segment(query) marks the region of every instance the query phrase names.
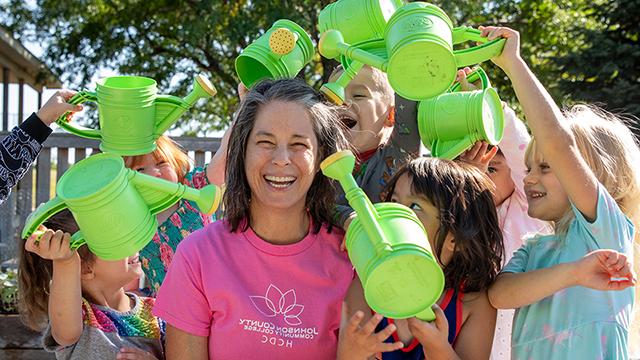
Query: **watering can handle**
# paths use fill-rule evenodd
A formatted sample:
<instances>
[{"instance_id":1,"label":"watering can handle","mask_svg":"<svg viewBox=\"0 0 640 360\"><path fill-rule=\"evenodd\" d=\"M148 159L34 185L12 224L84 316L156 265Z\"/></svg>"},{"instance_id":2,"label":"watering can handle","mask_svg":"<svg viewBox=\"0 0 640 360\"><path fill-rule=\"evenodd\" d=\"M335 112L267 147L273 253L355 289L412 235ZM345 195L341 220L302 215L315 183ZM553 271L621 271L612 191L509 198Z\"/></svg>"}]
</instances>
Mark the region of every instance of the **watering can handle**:
<instances>
[{"instance_id":1,"label":"watering can handle","mask_svg":"<svg viewBox=\"0 0 640 360\"><path fill-rule=\"evenodd\" d=\"M485 37L482 37L479 30L465 26L459 27L453 29L453 43L456 44L468 41L475 41L483 44L466 49L456 50L454 52L456 63L458 67L470 66L490 59L502 53L506 39L501 38L490 41Z\"/></svg>"},{"instance_id":2,"label":"watering can handle","mask_svg":"<svg viewBox=\"0 0 640 360\"><path fill-rule=\"evenodd\" d=\"M486 73L481 67L478 67L471 72L471 73L467 75L467 80L470 84L479 80L480 80L481 84L481 89L486 89L492 86ZM462 91L460 82L456 82L449 88L448 92L453 92Z\"/></svg>"},{"instance_id":3,"label":"watering can handle","mask_svg":"<svg viewBox=\"0 0 640 360\"><path fill-rule=\"evenodd\" d=\"M21 237L25 239L32 235L37 229L41 225L50 217L63 210L67 208L67 206L62 199L57 196L45 203L40 204L27 218L25 222L25 225L22 231Z\"/></svg>"},{"instance_id":4,"label":"watering can handle","mask_svg":"<svg viewBox=\"0 0 640 360\"><path fill-rule=\"evenodd\" d=\"M431 148L432 152L435 152L434 156L445 159L450 160L454 159L461 154L466 150L471 147L474 143L468 134L467 136L459 140L453 140L442 142L436 140L431 144ZM437 150L447 145L444 144L452 144L446 147L444 151L439 151Z\"/></svg>"},{"instance_id":5,"label":"watering can handle","mask_svg":"<svg viewBox=\"0 0 640 360\"><path fill-rule=\"evenodd\" d=\"M59 126L69 132L77 135L83 137L93 139L101 139L100 131L95 129L88 128L76 125L68 122L67 119L69 112L67 112L57 119L56 122ZM80 91L70 99L68 103L76 105L89 101L94 102L98 101L95 93L87 91Z\"/></svg>"}]
</instances>

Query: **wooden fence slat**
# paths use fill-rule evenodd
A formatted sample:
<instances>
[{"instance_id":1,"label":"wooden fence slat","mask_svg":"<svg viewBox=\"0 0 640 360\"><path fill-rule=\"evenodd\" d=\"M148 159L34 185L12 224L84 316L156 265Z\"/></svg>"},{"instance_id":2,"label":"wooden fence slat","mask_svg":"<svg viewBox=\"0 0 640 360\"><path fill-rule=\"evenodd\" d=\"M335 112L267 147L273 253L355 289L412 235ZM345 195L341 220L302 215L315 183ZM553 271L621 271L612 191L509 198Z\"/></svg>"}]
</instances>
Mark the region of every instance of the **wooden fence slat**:
<instances>
[{"instance_id":1,"label":"wooden fence slat","mask_svg":"<svg viewBox=\"0 0 640 360\"><path fill-rule=\"evenodd\" d=\"M68 148L58 148L57 163L57 180L59 180L62 175L69 167L69 156L68 158L69 153Z\"/></svg>"},{"instance_id":2,"label":"wooden fence slat","mask_svg":"<svg viewBox=\"0 0 640 360\"><path fill-rule=\"evenodd\" d=\"M205 152L203 151L195 151L195 166L203 167L205 162Z\"/></svg>"},{"instance_id":3,"label":"wooden fence slat","mask_svg":"<svg viewBox=\"0 0 640 360\"><path fill-rule=\"evenodd\" d=\"M75 163L76 163L82 160L86 157L86 149L84 148L76 148L75 151Z\"/></svg>"},{"instance_id":4,"label":"wooden fence slat","mask_svg":"<svg viewBox=\"0 0 640 360\"><path fill-rule=\"evenodd\" d=\"M40 153L37 162L37 170L36 193L36 206L40 204L49 200L50 196L50 187L51 179L50 181L51 159L51 148L43 148Z\"/></svg>"}]
</instances>

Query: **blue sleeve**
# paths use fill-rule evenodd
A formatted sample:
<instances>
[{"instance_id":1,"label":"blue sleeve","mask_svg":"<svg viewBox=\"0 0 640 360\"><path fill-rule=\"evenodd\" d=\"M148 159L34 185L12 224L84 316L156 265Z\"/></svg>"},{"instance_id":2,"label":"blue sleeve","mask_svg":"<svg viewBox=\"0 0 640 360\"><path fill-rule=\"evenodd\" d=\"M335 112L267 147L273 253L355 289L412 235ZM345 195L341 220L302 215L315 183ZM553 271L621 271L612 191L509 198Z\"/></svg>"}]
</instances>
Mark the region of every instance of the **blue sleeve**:
<instances>
[{"instance_id":1,"label":"blue sleeve","mask_svg":"<svg viewBox=\"0 0 640 360\"><path fill-rule=\"evenodd\" d=\"M25 174L40 152L43 143L51 132L51 129L43 123L34 113L18 127L13 128L7 137L3 138L0 143L0 204L4 202L8 197L12 187L16 185Z\"/></svg>"},{"instance_id":2,"label":"blue sleeve","mask_svg":"<svg viewBox=\"0 0 640 360\"><path fill-rule=\"evenodd\" d=\"M513 256L501 272L508 273L519 273L526 272L529 259L530 247L531 249L533 238L525 242L516 252L514 252Z\"/></svg>"},{"instance_id":3,"label":"blue sleeve","mask_svg":"<svg viewBox=\"0 0 640 360\"><path fill-rule=\"evenodd\" d=\"M628 254L632 252L634 226L630 220L622 211L616 202L602 184L598 184L598 193L596 217L595 221L589 222L579 210L572 204L572 209L575 215L578 229L588 236L586 240L592 242L590 245L593 249L611 249Z\"/></svg>"}]
</instances>

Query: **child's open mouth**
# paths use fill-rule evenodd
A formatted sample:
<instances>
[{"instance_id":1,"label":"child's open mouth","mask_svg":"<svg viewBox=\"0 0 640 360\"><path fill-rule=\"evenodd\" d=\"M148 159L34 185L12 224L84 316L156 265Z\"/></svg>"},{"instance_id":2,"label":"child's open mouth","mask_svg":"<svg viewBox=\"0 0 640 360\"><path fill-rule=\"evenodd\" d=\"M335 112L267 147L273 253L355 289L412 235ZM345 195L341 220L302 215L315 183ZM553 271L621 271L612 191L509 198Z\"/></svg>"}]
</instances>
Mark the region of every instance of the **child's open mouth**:
<instances>
[{"instance_id":1,"label":"child's open mouth","mask_svg":"<svg viewBox=\"0 0 640 360\"><path fill-rule=\"evenodd\" d=\"M539 199L545 196L546 196L546 194L545 192L529 191L528 193L527 191L527 196L530 200L534 200Z\"/></svg>"},{"instance_id":2,"label":"child's open mouth","mask_svg":"<svg viewBox=\"0 0 640 360\"><path fill-rule=\"evenodd\" d=\"M273 176L266 175L264 178L270 186L280 189L286 188L293 184L295 182L296 178L292 176L287 176L281 177L277 176Z\"/></svg>"}]
</instances>

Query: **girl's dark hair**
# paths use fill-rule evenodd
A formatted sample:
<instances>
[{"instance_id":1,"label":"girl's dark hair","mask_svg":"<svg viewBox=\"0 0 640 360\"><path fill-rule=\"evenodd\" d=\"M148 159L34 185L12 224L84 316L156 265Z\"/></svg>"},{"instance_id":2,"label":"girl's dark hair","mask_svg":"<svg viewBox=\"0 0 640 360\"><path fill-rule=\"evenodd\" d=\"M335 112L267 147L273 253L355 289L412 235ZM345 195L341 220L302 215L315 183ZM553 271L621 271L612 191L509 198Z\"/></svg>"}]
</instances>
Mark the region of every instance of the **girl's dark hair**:
<instances>
[{"instance_id":1,"label":"girl's dark hair","mask_svg":"<svg viewBox=\"0 0 640 360\"><path fill-rule=\"evenodd\" d=\"M439 211L439 229L433 242L435 246L434 252L441 265L440 255L445 243L446 236L450 232L454 238L454 248L452 259L443 269L447 288L460 289L465 292L473 292L485 289L494 281L500 269L504 251L503 239L492 195L493 184L481 171L471 165L435 158L423 158L413 160L398 171L389 183L387 201L390 201L397 182L402 175L407 174L412 182L412 192L429 200Z\"/></svg>"},{"instance_id":2,"label":"girl's dark hair","mask_svg":"<svg viewBox=\"0 0 640 360\"><path fill-rule=\"evenodd\" d=\"M293 102L304 106L311 120L318 147L316 158L320 161L338 151L350 148L341 119L348 116L344 110L325 101L321 95L301 80L295 79L264 80L254 86L243 99L232 129L229 142L226 166L226 190L223 197L226 218L230 225L232 231L236 231L246 218L245 227L240 231L245 231L249 226L249 209L251 194L245 171L246 147L258 113L261 107L273 101ZM319 232L322 224L330 222L335 201L335 183L318 171L306 196L306 205L314 224L313 233Z\"/></svg>"},{"instance_id":3,"label":"girl's dark hair","mask_svg":"<svg viewBox=\"0 0 640 360\"><path fill-rule=\"evenodd\" d=\"M20 258L18 271L19 291L19 310L22 320L26 325L35 330L40 331L46 327L48 319L48 302L50 282L52 278L52 261L44 259L36 254L25 250L25 245L26 239L22 239L20 243ZM69 210L65 209L49 218L43 225L49 229L56 231L60 230L66 233L74 234L79 228L73 216ZM83 266L93 263L95 259L95 255L89 251L86 245L82 245L78 250Z\"/></svg>"}]
</instances>

